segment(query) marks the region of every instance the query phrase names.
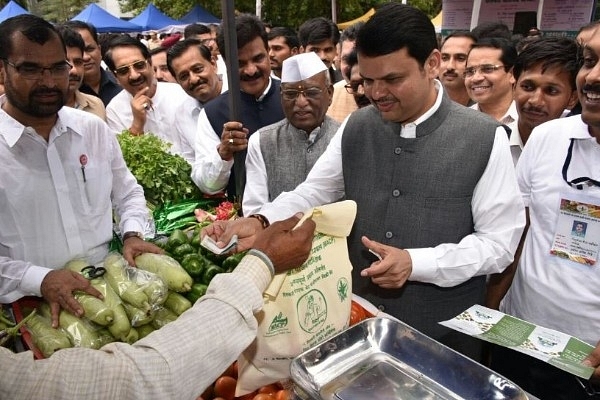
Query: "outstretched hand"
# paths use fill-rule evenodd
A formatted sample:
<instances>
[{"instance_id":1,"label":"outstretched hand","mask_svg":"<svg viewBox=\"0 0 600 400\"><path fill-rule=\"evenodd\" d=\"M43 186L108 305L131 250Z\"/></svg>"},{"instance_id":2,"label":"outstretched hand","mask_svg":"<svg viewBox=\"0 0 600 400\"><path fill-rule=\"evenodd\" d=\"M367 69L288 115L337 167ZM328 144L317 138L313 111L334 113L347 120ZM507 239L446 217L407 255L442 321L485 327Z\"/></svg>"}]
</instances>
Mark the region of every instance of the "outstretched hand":
<instances>
[{"instance_id":1,"label":"outstretched hand","mask_svg":"<svg viewBox=\"0 0 600 400\"><path fill-rule=\"evenodd\" d=\"M252 248L259 250L266 254L272 262L277 273L302 265L309 255L312 248L312 240L314 235L315 225L314 221L307 219L300 226L295 229L294 228L299 221L302 214L298 214L285 220L274 223L256 236Z\"/></svg>"}]
</instances>

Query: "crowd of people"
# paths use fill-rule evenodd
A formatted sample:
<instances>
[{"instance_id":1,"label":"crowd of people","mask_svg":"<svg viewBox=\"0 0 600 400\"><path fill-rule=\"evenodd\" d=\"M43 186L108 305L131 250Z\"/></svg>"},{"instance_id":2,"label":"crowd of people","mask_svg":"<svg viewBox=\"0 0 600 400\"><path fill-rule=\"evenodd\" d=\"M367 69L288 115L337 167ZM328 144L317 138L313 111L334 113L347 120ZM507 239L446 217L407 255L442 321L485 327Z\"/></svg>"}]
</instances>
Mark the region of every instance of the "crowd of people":
<instances>
[{"instance_id":1,"label":"crowd of people","mask_svg":"<svg viewBox=\"0 0 600 400\"><path fill-rule=\"evenodd\" d=\"M149 221L142 189L126 166L115 135L158 135L191 165L191 180L206 194L223 193L240 201L244 218L217 222L203 230L222 246L237 234L237 251L252 249L239 268L214 282L206 296L178 320L136 344L111 344L100 351L72 349L35 363L30 354L15 354L0 348L0 360L16 367L0 377L0 393L13 398L81 398L79 381L88 382L85 398L195 398L234 360L257 332L253 313L261 307L260 295L274 274L299 265L307 258L314 225L310 221L293 231L298 212L343 199L355 200L359 211L347 244L353 269L353 292L436 340L491 367L541 399L597 398L600 379L600 269L600 215L589 210L600 210L600 30L597 22L584 26L576 39L547 37L536 28L517 42L506 25L494 23L449 35L439 43L431 20L417 8L393 2L382 5L367 22L360 22L340 32L334 22L321 17L308 20L296 30L286 27L268 27L256 16L241 13L235 20L238 61L227 63L224 34L200 23L187 26L182 35L160 39L155 32L148 38L117 35L99 36L92 25L74 20L58 27L30 14L11 18L0 24L0 153L0 304L31 295L43 297L50 303L55 327L60 308L83 316L73 291L101 296L82 276L60 269L67 261L80 256L95 264L107 254L116 213L124 245L123 255L132 266L138 253L163 251L142 238ZM575 336L596 347L585 363L596 369L590 381L583 381L544 362L496 346L485 358L481 341L437 324L457 315L474 304L483 304L528 321ZM230 116L227 66L239 68L240 118ZM114 379L113 385L95 393L94 369L101 365L113 371L101 379ZM198 336L195 326L204 323L211 328ZM226 336L230 339L208 346L210 338ZM202 358L218 360L213 364L196 362ZM26 373L27 387L16 383ZM91 360L88 369L79 358Z\"/></svg>"}]
</instances>

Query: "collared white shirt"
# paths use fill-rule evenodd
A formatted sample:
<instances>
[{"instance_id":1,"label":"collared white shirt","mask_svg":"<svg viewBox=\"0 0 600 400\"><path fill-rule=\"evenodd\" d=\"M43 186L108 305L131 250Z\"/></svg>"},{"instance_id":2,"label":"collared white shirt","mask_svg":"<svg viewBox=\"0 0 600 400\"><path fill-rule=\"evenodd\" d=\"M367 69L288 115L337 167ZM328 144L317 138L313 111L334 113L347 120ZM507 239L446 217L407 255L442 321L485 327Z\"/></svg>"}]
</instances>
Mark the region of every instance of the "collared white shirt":
<instances>
[{"instance_id":1,"label":"collared white shirt","mask_svg":"<svg viewBox=\"0 0 600 400\"><path fill-rule=\"evenodd\" d=\"M412 272L409 280L432 283L441 286L453 286L465 281L474 276L500 272L511 263L525 222L523 205L516 181L514 168L508 147L508 139L504 127L498 127L487 167L475 188L471 204L475 233L466 236L458 243L444 243L432 248L406 249L410 254L412 262ZM344 185L342 161L342 138L348 118L347 118L331 141L325 152L318 160L305 181L293 191L283 193L271 203L266 204L260 211L271 222L283 219L297 212L301 212L316 206L333 202L344 196ZM437 98L433 107L417 120L419 124L432 115L439 107L444 90L442 85L436 83Z\"/></svg>"},{"instance_id":2,"label":"collared white shirt","mask_svg":"<svg viewBox=\"0 0 600 400\"><path fill-rule=\"evenodd\" d=\"M198 120L197 133L195 139L195 147L196 155L191 174L192 179L201 191L208 194L215 194L225 189L228 183L231 170L233 163L233 158L227 161L221 159L217 149L221 141L220 137L214 130L208 118L204 109L200 113ZM262 100L268 93L272 85L272 81L269 77L269 82L263 93L256 101ZM253 135L253 132L248 133Z\"/></svg>"},{"instance_id":3,"label":"collared white shirt","mask_svg":"<svg viewBox=\"0 0 600 400\"><path fill-rule=\"evenodd\" d=\"M530 224L522 252L511 287L500 305L502 311L541 326L557 330L579 338L594 346L600 339L600 290L600 270L597 265L588 266L554 256L550 252L556 231L561 199L581 195L595 204L600 204L600 187L588 187L581 191L571 187L563 180L562 169L571 139L575 139L571 160L568 170L568 179L584 177L600 180L600 145L588 132L588 127L578 115L546 122L533 129L517 165L517 177L525 206L529 208Z\"/></svg>"},{"instance_id":4,"label":"collared white shirt","mask_svg":"<svg viewBox=\"0 0 600 400\"><path fill-rule=\"evenodd\" d=\"M514 166L516 167L519 158L523 150L524 145L517 125L514 129L511 129L511 133L509 141L509 144Z\"/></svg>"},{"instance_id":5,"label":"collared white shirt","mask_svg":"<svg viewBox=\"0 0 600 400\"><path fill-rule=\"evenodd\" d=\"M120 221L120 232L145 230L148 214L142 188L137 183L125 164L116 138L101 119L89 113L64 106L58 113L58 119L51 131L48 143L30 127L25 127L0 109L0 214L0 303L7 303L27 295L40 296L41 281L50 270L62 268L70 259L82 257L92 264L101 261L107 253L113 230L112 215L113 206ZM7 100L1 96L0 106Z\"/></svg>"},{"instance_id":6,"label":"collared white shirt","mask_svg":"<svg viewBox=\"0 0 600 400\"><path fill-rule=\"evenodd\" d=\"M181 87L179 84L166 82L157 82L157 88L155 94L152 98L152 107L146 111L146 121L144 127L144 132L151 133L165 141L172 144L171 151L176 154L180 154L180 140L174 128L176 120L181 112L181 104L189 96ZM106 109L107 119L108 126L116 133L120 133L124 130L130 128L133 121L133 115L131 107L131 101L133 97L129 92L123 90L111 100Z\"/></svg>"}]
</instances>

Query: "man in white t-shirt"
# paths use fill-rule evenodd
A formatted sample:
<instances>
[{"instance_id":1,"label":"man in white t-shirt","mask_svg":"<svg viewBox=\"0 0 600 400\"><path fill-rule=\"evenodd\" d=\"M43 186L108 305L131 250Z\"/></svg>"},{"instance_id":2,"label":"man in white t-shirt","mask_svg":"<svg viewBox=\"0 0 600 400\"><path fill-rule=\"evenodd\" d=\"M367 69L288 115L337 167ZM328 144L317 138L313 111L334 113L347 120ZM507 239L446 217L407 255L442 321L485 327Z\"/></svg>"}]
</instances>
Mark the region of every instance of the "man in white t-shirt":
<instances>
[{"instance_id":1,"label":"man in white t-shirt","mask_svg":"<svg viewBox=\"0 0 600 400\"><path fill-rule=\"evenodd\" d=\"M549 364L502 347L495 347L492 356L492 368L512 380L530 393L542 399L570 399L597 398L600 379L600 315L597 310L600 300L599 238L600 234L600 116L600 34L596 31L583 50L583 64L576 77L577 94L582 107L582 115L550 121L535 128L530 136L517 165L517 178L528 213L529 223L510 270L515 274L512 284L500 304L501 311L540 326L560 331L580 339L596 348L583 363L596 369L590 381L582 380ZM578 222L585 222L585 237L571 234Z\"/></svg>"}]
</instances>

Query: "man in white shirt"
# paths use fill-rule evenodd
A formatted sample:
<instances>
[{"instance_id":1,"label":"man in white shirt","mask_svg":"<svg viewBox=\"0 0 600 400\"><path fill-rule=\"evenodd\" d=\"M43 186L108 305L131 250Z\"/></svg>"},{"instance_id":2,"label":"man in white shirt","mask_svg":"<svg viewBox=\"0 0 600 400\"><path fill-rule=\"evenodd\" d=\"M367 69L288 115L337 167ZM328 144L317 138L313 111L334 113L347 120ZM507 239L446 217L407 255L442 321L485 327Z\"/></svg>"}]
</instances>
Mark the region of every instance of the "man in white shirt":
<instances>
[{"instance_id":1,"label":"man in white shirt","mask_svg":"<svg viewBox=\"0 0 600 400\"><path fill-rule=\"evenodd\" d=\"M272 221L291 215L297 210L335 201L342 196L357 203L357 217L348 241L349 256L353 266L353 292L431 337L475 359L480 359L481 342L438 325L439 321L452 317L484 299L485 274L500 272L511 263L525 222L523 205L516 181L505 130L494 119L450 101L436 77L439 73L440 59L434 27L427 16L415 8L397 3L386 3L377 11L358 33L356 44L366 94L374 104L355 111L344 122L303 183L291 192L284 193L261 209L260 214L230 222L217 222L203 231L222 245L235 234L239 236L238 250L251 246L253 234Z\"/></svg>"},{"instance_id":2,"label":"man in white shirt","mask_svg":"<svg viewBox=\"0 0 600 400\"><path fill-rule=\"evenodd\" d=\"M243 215L257 214L263 205L275 199L281 192L290 191L305 180L307 175L341 124L325 114L331 102L333 90L326 66L314 52L293 55L283 62L281 81L282 105L286 118L276 123L260 129L250 138L246 160L247 182L243 198Z\"/></svg>"},{"instance_id":3,"label":"man in white shirt","mask_svg":"<svg viewBox=\"0 0 600 400\"><path fill-rule=\"evenodd\" d=\"M580 379L549 364L505 348L497 348L492 354L492 367L533 395L541 399L596 399L600 386L600 315L597 308L600 303L600 271L598 267L600 244L600 139L600 35L597 30L586 43L582 55L582 65L576 77L577 94L582 107L581 115L553 120L536 127L529 138L517 165L517 179L528 213L529 224L513 265L507 271L514 273L514 279L497 292L501 311L535 324L577 337L595 348L584 364L595 369L590 381ZM585 225L585 237L571 235L573 226L583 221Z\"/></svg>"},{"instance_id":4,"label":"man in white shirt","mask_svg":"<svg viewBox=\"0 0 600 400\"><path fill-rule=\"evenodd\" d=\"M146 133L151 133L173 145L171 149L174 153L179 153L179 137L173 128L180 109L180 105L188 96L178 84L156 81L149 51L141 42L127 35L121 35L109 41L106 45L107 49L104 58L107 65L114 73L124 90L112 99L107 108L107 124L117 134L127 129L131 135L140 135Z\"/></svg>"},{"instance_id":5,"label":"man in white shirt","mask_svg":"<svg viewBox=\"0 0 600 400\"><path fill-rule=\"evenodd\" d=\"M468 55L466 66L463 74L466 88L471 100L477 103L470 107L483 112L512 129L516 126L518 116L513 100L512 90L515 80L512 71L517 55L515 47L511 42L500 38L485 38L472 45Z\"/></svg>"},{"instance_id":6,"label":"man in white shirt","mask_svg":"<svg viewBox=\"0 0 600 400\"><path fill-rule=\"evenodd\" d=\"M193 164L195 159L195 143L197 132L198 117L204 104L221 94L224 90L222 82L217 72L216 62L212 57L209 49L198 40L191 38L177 43L168 50L167 57L167 65L177 82L188 95L181 106L181 111L175 122L175 128L179 135L181 155L188 163Z\"/></svg>"},{"instance_id":7,"label":"man in white shirt","mask_svg":"<svg viewBox=\"0 0 600 400\"><path fill-rule=\"evenodd\" d=\"M140 239L147 225L148 212L142 190L125 164L117 142L102 120L82 111L63 106L66 98L70 65L66 60L65 46L59 33L52 25L38 17L27 14L9 19L0 24L0 72L6 92L0 99L0 241L0 303L8 303L28 295L43 296L51 305L54 326L58 325L58 313L61 307L80 317L84 311L72 294L76 289L100 296L81 275L60 268L71 259L82 257L92 264L102 261L108 252L108 245L112 238L112 213L115 208L124 241L123 253L129 264L134 264L134 257L143 252L162 252L159 248Z\"/></svg>"}]
</instances>

